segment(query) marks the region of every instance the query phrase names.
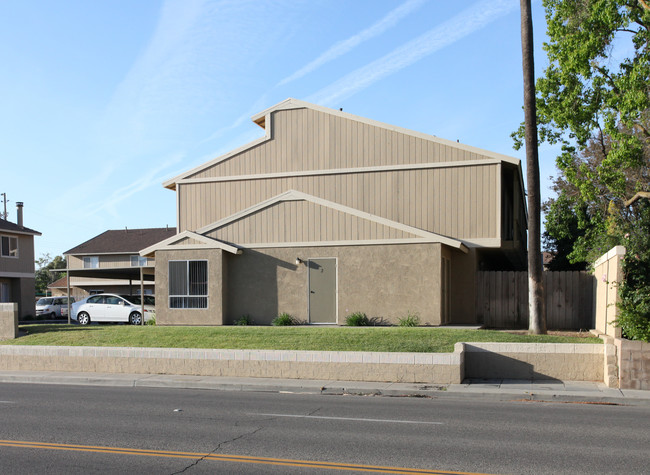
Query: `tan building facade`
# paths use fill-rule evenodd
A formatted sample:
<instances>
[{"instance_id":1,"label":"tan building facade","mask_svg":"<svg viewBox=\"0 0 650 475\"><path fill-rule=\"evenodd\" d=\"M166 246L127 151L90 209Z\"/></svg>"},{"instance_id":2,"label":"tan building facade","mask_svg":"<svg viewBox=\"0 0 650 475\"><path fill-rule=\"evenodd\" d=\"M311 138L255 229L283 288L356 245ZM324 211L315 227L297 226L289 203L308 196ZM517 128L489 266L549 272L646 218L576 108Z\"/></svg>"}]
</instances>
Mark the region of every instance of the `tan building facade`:
<instances>
[{"instance_id":1,"label":"tan building facade","mask_svg":"<svg viewBox=\"0 0 650 475\"><path fill-rule=\"evenodd\" d=\"M0 218L0 303L18 303L19 319L35 316L35 274L34 237L42 234L37 231L23 226L23 203L17 202L17 224Z\"/></svg>"},{"instance_id":2,"label":"tan building facade","mask_svg":"<svg viewBox=\"0 0 650 475\"><path fill-rule=\"evenodd\" d=\"M474 302L477 269L519 269L525 266L526 213L519 160L289 98L252 118L266 132L260 139L167 181L164 185L177 193L178 234L139 252L143 256L156 257L157 315L158 324L230 324L247 314L255 323L266 324L283 311L309 323L345 324L345 316L358 311L385 323L395 323L410 313L419 315L422 324L476 323Z\"/></svg>"}]
</instances>

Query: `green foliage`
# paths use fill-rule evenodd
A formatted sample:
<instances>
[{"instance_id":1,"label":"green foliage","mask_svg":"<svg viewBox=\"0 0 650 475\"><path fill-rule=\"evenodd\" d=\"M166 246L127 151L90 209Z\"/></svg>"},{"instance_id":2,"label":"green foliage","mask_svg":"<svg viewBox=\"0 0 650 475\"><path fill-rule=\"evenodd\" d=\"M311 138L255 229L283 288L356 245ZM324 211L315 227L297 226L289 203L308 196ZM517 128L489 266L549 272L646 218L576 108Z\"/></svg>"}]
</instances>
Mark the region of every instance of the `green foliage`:
<instances>
[{"instance_id":1,"label":"green foliage","mask_svg":"<svg viewBox=\"0 0 650 475\"><path fill-rule=\"evenodd\" d=\"M544 0L549 41L544 46L550 64L537 82L537 108L540 140L562 145L562 152L555 162L560 174L553 185L558 196L545 204L546 220L545 248L558 254L556 265L565 268L591 262L614 245L621 244L626 230L634 226L635 215L624 208L623 203L638 191L647 190L650 185L650 12L637 0ZM524 131L523 126L513 134L516 149L523 144Z\"/></svg>"},{"instance_id":2,"label":"green foliage","mask_svg":"<svg viewBox=\"0 0 650 475\"><path fill-rule=\"evenodd\" d=\"M45 295L47 291L47 286L57 280L64 276L64 272L56 272L56 269L66 269L66 260L61 256L55 256L53 260L48 253L46 253L36 260L37 269L35 273L35 290L37 295Z\"/></svg>"},{"instance_id":3,"label":"green foliage","mask_svg":"<svg viewBox=\"0 0 650 475\"><path fill-rule=\"evenodd\" d=\"M455 342L480 342L603 343L599 338L582 338L545 335L518 335L497 331L435 328L370 327L309 327L301 326L272 328L267 326L161 326L147 327L127 325L92 325L88 326L57 324L32 324L19 327L27 335L11 340L1 341L0 345L88 346L118 347L198 348L333 351L371 351L440 353L453 351Z\"/></svg>"},{"instance_id":4,"label":"green foliage","mask_svg":"<svg viewBox=\"0 0 650 475\"><path fill-rule=\"evenodd\" d=\"M617 318L617 324L622 330L624 336L629 339L650 342L650 201L643 199L636 206L637 216L636 224L625 237L626 252L623 261L624 280L619 288L620 301L618 305L619 309L619 314Z\"/></svg>"},{"instance_id":5,"label":"green foliage","mask_svg":"<svg viewBox=\"0 0 650 475\"><path fill-rule=\"evenodd\" d=\"M420 322L420 319L417 313L411 313L410 310L404 318L398 318L399 322L399 326L404 327L415 327L419 326Z\"/></svg>"},{"instance_id":6,"label":"green foliage","mask_svg":"<svg viewBox=\"0 0 650 475\"><path fill-rule=\"evenodd\" d=\"M156 321L155 317L149 318L151 319L146 320L145 325L155 326L156 325Z\"/></svg>"},{"instance_id":7,"label":"green foliage","mask_svg":"<svg viewBox=\"0 0 650 475\"><path fill-rule=\"evenodd\" d=\"M365 313L359 312L355 312L350 315L346 316L345 320L346 322L346 326L370 326L370 321Z\"/></svg>"},{"instance_id":8,"label":"green foliage","mask_svg":"<svg viewBox=\"0 0 650 475\"><path fill-rule=\"evenodd\" d=\"M235 321L235 325L240 326L246 326L251 325L253 324L253 320L251 316L247 314L243 315L239 318L239 319Z\"/></svg>"},{"instance_id":9,"label":"green foliage","mask_svg":"<svg viewBox=\"0 0 650 475\"><path fill-rule=\"evenodd\" d=\"M297 325L298 321L294 317L287 313L282 313L275 318L271 322L273 326L288 326Z\"/></svg>"}]
</instances>

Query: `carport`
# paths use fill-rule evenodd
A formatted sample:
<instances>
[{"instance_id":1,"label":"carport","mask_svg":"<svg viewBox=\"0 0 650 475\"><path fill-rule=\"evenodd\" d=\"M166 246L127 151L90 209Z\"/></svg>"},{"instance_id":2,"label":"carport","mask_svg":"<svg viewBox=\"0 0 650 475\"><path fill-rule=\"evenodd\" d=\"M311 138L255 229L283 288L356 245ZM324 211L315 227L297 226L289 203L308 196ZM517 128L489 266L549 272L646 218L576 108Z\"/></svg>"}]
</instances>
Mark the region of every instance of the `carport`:
<instances>
[{"instance_id":1,"label":"carport","mask_svg":"<svg viewBox=\"0 0 650 475\"><path fill-rule=\"evenodd\" d=\"M154 282L155 266L130 267L100 268L64 269L66 273L66 294L68 298L68 324L71 324L70 281L70 277L85 277L114 280L128 280L130 289L133 285L134 281L140 281L140 295L144 297L144 281ZM142 324L144 324L144 298L142 298L141 303Z\"/></svg>"},{"instance_id":2,"label":"carport","mask_svg":"<svg viewBox=\"0 0 650 475\"><path fill-rule=\"evenodd\" d=\"M156 228L109 230L65 252L66 262L66 296L71 296L71 279L79 277L117 281L114 287L123 286L128 282L129 293L133 295L134 282L139 281L140 294L144 296L145 281L148 286L155 283L154 275L155 263L153 259L140 256L140 251L175 235L177 229L168 227ZM71 318L70 308L67 316L69 323ZM141 309L144 318L144 298ZM77 287L73 281L72 287Z\"/></svg>"}]
</instances>

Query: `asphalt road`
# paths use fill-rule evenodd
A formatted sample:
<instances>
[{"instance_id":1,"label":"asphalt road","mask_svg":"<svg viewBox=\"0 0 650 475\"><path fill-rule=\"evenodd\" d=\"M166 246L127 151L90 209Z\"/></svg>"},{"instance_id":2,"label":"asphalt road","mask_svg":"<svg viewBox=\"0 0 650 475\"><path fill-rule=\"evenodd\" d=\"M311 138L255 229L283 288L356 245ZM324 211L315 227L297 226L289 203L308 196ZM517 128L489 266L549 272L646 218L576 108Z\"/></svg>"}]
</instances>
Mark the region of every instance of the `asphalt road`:
<instances>
[{"instance_id":1,"label":"asphalt road","mask_svg":"<svg viewBox=\"0 0 650 475\"><path fill-rule=\"evenodd\" d=\"M650 463L650 407L522 402L486 402L471 400L308 395L173 389L123 388L22 384L0 384L0 472L4 474L51 473L291 473L443 473L450 471L481 473L647 473Z\"/></svg>"}]
</instances>

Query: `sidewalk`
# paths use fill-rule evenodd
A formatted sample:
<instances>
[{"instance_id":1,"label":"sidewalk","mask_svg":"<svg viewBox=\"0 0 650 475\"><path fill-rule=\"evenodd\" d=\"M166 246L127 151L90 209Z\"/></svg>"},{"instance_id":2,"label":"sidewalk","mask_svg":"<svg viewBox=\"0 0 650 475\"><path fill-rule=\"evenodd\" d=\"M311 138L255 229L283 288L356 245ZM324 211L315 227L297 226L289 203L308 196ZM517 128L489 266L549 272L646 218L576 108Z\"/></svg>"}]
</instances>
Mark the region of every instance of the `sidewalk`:
<instances>
[{"instance_id":1,"label":"sidewalk","mask_svg":"<svg viewBox=\"0 0 650 475\"><path fill-rule=\"evenodd\" d=\"M241 378L201 376L58 372L0 371L0 383L24 383L132 387L192 389L336 395L368 395L394 397L426 397L435 399L452 398L470 398L493 401L525 401L632 405L639 406L650 406L650 391L634 390L622 390L606 387L603 383L549 380L472 380L460 384L434 385L398 383L252 378Z\"/></svg>"}]
</instances>

